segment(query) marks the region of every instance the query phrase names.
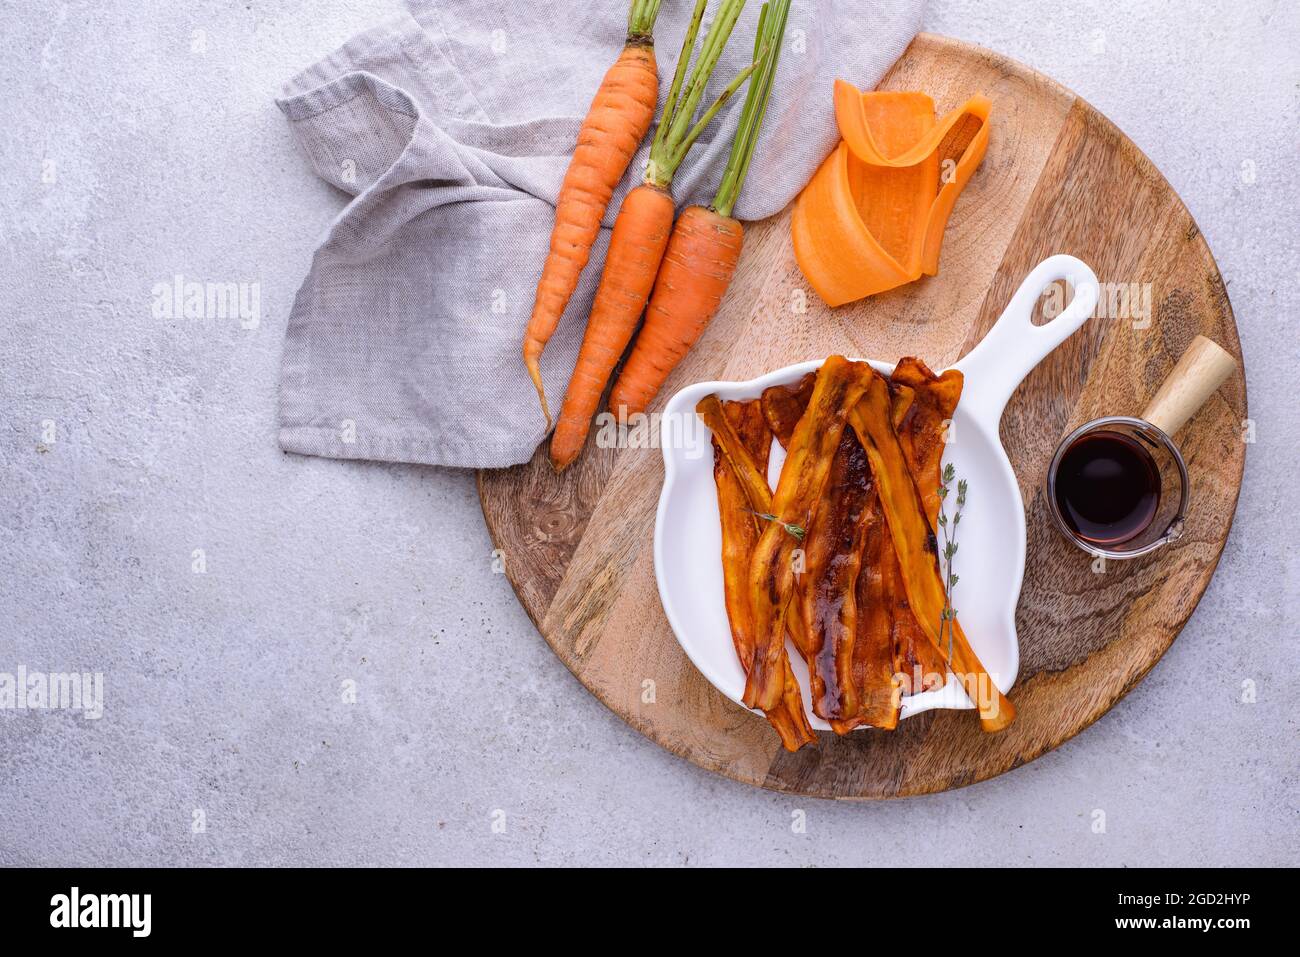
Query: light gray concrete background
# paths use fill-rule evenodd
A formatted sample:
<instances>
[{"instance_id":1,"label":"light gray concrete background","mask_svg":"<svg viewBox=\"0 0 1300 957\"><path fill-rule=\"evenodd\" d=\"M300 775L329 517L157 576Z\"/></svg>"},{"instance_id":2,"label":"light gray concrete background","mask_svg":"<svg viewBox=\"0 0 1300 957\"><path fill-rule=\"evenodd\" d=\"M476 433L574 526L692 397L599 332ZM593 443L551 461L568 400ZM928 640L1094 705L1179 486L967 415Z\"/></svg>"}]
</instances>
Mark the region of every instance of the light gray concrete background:
<instances>
[{"instance_id":1,"label":"light gray concrete background","mask_svg":"<svg viewBox=\"0 0 1300 957\"><path fill-rule=\"evenodd\" d=\"M932 2L926 27L992 47L1037 67L1087 97L1148 153L1189 205L1220 263L1242 333L1257 440L1249 454L1237 519L1217 576L1179 641L1143 684L1096 725L1048 756L992 781L945 795L882 804L846 805L763 792L711 775L660 750L598 704L550 653L493 567L471 474L291 457L276 449L272 424L284 321L314 244L344 199L312 177L271 99L281 80L395 9L395 0L115 0L0 5L4 191L0 201L0 670L103 671L105 715L96 722L66 712L0 711L0 864L620 864L971 865L1296 864L1297 852L1297 524L1294 520L1300 128L1300 19L1295 2ZM149 291L178 273L200 281L260 282L261 325L247 330L234 320L157 320ZM806 834L791 830L793 811L806 812ZM346 680L356 682L356 704L340 700ZM1255 682L1257 702L1242 703L1244 681Z\"/></svg>"}]
</instances>

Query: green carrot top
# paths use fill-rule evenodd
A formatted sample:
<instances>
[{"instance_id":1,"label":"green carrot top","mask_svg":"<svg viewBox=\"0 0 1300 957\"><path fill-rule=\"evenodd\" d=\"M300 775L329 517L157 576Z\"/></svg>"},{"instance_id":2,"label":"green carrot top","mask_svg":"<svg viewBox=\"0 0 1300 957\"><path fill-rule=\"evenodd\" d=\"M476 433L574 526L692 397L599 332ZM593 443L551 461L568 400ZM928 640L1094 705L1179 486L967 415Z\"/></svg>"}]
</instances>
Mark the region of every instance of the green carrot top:
<instances>
[{"instance_id":1,"label":"green carrot top","mask_svg":"<svg viewBox=\"0 0 1300 957\"><path fill-rule=\"evenodd\" d=\"M632 0L629 10L628 21L628 40L651 40L653 28L661 5L661 0Z\"/></svg>"},{"instance_id":2,"label":"green carrot top","mask_svg":"<svg viewBox=\"0 0 1300 957\"><path fill-rule=\"evenodd\" d=\"M651 147L646 183L664 190L668 187L676 170L698 137L727 101L758 66L755 62L743 69L693 125L691 121L746 0L722 0L718 11L704 38L698 59L688 79L687 70L708 0L697 0L678 61L661 120Z\"/></svg>"},{"instance_id":3,"label":"green carrot top","mask_svg":"<svg viewBox=\"0 0 1300 957\"><path fill-rule=\"evenodd\" d=\"M758 68L751 79L730 156L711 208L721 216L730 217L746 177L764 119L782 44L791 0L772 0L762 6L756 39L754 58Z\"/></svg>"}]
</instances>

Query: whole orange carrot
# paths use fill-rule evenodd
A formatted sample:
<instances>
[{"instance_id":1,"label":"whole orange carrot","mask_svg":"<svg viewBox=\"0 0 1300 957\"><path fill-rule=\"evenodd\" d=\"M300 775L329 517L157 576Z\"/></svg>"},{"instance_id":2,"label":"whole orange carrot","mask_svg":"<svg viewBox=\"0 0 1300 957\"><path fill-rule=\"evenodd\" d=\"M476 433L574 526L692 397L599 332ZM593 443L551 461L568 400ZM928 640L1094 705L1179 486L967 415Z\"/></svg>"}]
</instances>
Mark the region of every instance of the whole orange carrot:
<instances>
[{"instance_id":1,"label":"whole orange carrot","mask_svg":"<svg viewBox=\"0 0 1300 957\"><path fill-rule=\"evenodd\" d=\"M754 57L762 62L751 81L729 162L711 207L690 206L681 214L674 229L648 306L645 323L610 395L609 408L621 418L644 412L667 378L712 320L733 278L743 246L744 231L741 223L730 215L745 178L763 120L787 20L790 0L775 0L762 8Z\"/></svg>"},{"instance_id":2,"label":"whole orange carrot","mask_svg":"<svg viewBox=\"0 0 1300 957\"><path fill-rule=\"evenodd\" d=\"M617 218L584 339L551 443L550 456L554 469L563 470L580 455L606 384L633 335L649 297L671 233L674 208L669 189L673 175L697 137L754 69L754 63L740 73L692 127L695 110L746 0L724 0L702 43L700 55L685 89L681 86L708 0L697 0L660 126L652 146L645 182L628 194Z\"/></svg>"},{"instance_id":3,"label":"whole orange carrot","mask_svg":"<svg viewBox=\"0 0 1300 957\"><path fill-rule=\"evenodd\" d=\"M583 448L591 418L595 412L609 376L622 355L636 327L667 244L673 220L674 204L669 192L656 186L641 184L627 195L615 222L601 282L550 447L551 462L558 472L572 462Z\"/></svg>"},{"instance_id":4,"label":"whole orange carrot","mask_svg":"<svg viewBox=\"0 0 1300 957\"><path fill-rule=\"evenodd\" d=\"M743 245L744 232L740 222L701 206L686 207L674 226L646 314L646 321L609 397L609 409L622 419L644 412L673 368L681 361L717 310L734 275Z\"/></svg>"},{"instance_id":5,"label":"whole orange carrot","mask_svg":"<svg viewBox=\"0 0 1300 957\"><path fill-rule=\"evenodd\" d=\"M621 55L605 75L579 131L576 147L559 193L549 251L537 289L532 315L525 333L522 350L524 362L537 391L548 429L552 423L539 366L541 355L568 304L587 262L612 194L653 121L658 92L658 75L651 32L662 0L633 0L629 12L627 42Z\"/></svg>"}]
</instances>

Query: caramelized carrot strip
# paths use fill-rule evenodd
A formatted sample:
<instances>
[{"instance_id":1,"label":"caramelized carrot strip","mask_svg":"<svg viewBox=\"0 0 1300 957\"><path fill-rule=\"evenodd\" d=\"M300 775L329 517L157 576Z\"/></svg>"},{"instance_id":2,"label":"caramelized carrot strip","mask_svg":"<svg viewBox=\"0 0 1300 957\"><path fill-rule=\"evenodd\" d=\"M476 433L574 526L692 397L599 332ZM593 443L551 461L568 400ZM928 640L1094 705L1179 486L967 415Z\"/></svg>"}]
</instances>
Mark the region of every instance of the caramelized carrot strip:
<instances>
[{"instance_id":1,"label":"caramelized carrot strip","mask_svg":"<svg viewBox=\"0 0 1300 957\"><path fill-rule=\"evenodd\" d=\"M760 466L724 413L723 405L716 395L709 395L699 402L696 409L710 429L745 489L752 510L759 515L771 514L772 502L772 493L767 483L766 461ZM803 623L797 614L791 612L787 617L787 627L797 647L804 653L808 640Z\"/></svg>"},{"instance_id":2,"label":"caramelized carrot strip","mask_svg":"<svg viewBox=\"0 0 1300 957\"><path fill-rule=\"evenodd\" d=\"M748 672L753 656L752 611L746 590L749 562L760 533L758 519L751 514L750 500L743 485L725 454L716 435L713 441L715 483L717 488L722 535L722 554L725 602L736 652L743 668ZM735 436L756 461L767 461L771 438L765 428L755 431L753 419L745 403L731 402L722 407L729 426L735 430Z\"/></svg>"},{"instance_id":3,"label":"caramelized carrot strip","mask_svg":"<svg viewBox=\"0 0 1300 957\"><path fill-rule=\"evenodd\" d=\"M808 662L814 713L832 722L851 719L858 714L859 701L853 673L853 656L858 614L855 585L862 563L862 548L868 527L867 516L873 493L867 456L850 429L844 429L825 487L804 539L805 567L797 582L797 594L801 615L807 626L811 654Z\"/></svg>"},{"instance_id":4,"label":"caramelized carrot strip","mask_svg":"<svg viewBox=\"0 0 1300 957\"><path fill-rule=\"evenodd\" d=\"M753 551L762 530L746 482L742 480L724 449L724 443L730 444L734 454L749 462L755 468L765 468L770 448L770 435L763 421L757 399L747 403L731 402L724 406L711 395L712 403L700 403L707 409L706 422L714 421L714 471L722 530L722 553L725 601L734 645L743 668L748 674L753 658L752 606L748 592L748 572ZM805 713L802 694L787 657L784 668L784 689L780 706L765 714L787 750L794 751L816 739ZM762 492L771 496L764 483Z\"/></svg>"},{"instance_id":5,"label":"caramelized carrot strip","mask_svg":"<svg viewBox=\"0 0 1300 957\"><path fill-rule=\"evenodd\" d=\"M816 382L816 372L810 372L793 385L774 386L764 390L761 399L762 412L770 430L783 447L788 447L796 426L806 410Z\"/></svg>"},{"instance_id":6,"label":"caramelized carrot strip","mask_svg":"<svg viewBox=\"0 0 1300 957\"><path fill-rule=\"evenodd\" d=\"M860 690L859 714L844 724L842 733L863 724L885 730L896 729L900 716L901 699L906 690L895 664L897 641L896 623L901 614L911 617L905 606L900 612L897 597L902 594L902 586L896 575L889 574L893 550L873 475L870 508L866 517L867 531L863 545L862 568L855 587L859 614L853 664L854 681ZM896 428L902 422L912 404L913 394L909 387L891 385L891 419Z\"/></svg>"},{"instance_id":7,"label":"caramelized carrot strip","mask_svg":"<svg viewBox=\"0 0 1300 957\"><path fill-rule=\"evenodd\" d=\"M716 444L733 468L736 478L742 485L753 510L762 513L770 513L772 494L765 477L767 468L760 466L754 454L738 432L733 422L726 414L722 403L716 394L709 394L697 403L696 411L702 418L711 431ZM764 453L764 466L767 461Z\"/></svg>"},{"instance_id":8,"label":"caramelized carrot strip","mask_svg":"<svg viewBox=\"0 0 1300 957\"><path fill-rule=\"evenodd\" d=\"M916 397L897 432L908 467L920 495L929 528L936 533L940 502L939 494L946 429L955 412L963 386L963 376L958 370L950 370L937 377L919 358L905 357L899 361L891 377L891 384L908 386ZM911 610L903 584L897 555L888 548L882 558L885 565L883 573L891 584L891 593L896 604L893 625L895 651L894 672L902 676L910 693L941 687L946 677L947 663L930 642Z\"/></svg>"},{"instance_id":9,"label":"caramelized carrot strip","mask_svg":"<svg viewBox=\"0 0 1300 957\"><path fill-rule=\"evenodd\" d=\"M794 430L771 508L776 518L762 534L752 562L750 584L754 609L756 640L754 665L746 685L745 702L752 707L770 707L779 699L781 688L779 664L784 648L785 616L793 594L795 553L802 543L786 529L791 525L807 530L814 508L828 478L849 410L854 407L876 375L866 363L851 363L841 356L830 356L820 368L808 409Z\"/></svg>"},{"instance_id":10,"label":"caramelized carrot strip","mask_svg":"<svg viewBox=\"0 0 1300 957\"><path fill-rule=\"evenodd\" d=\"M834 580L836 534L853 536L853 522L844 522L850 513L855 519L860 507L853 504L859 483L865 484L868 478L865 456L850 429L843 431L823 500L814 511L804 539L804 571L796 575L796 593L788 608L787 619L801 621L807 640L798 645L809 670L811 696L814 713L835 725L844 715L855 712L857 695L851 671L854 601L841 601ZM783 446L789 446L795 429L807 409L816 381L816 373L810 373L794 384L769 387L761 397L762 411L769 428ZM849 549L843 573L851 578L856 575L857 549ZM853 465L847 457L855 446L858 451L858 475L851 476ZM819 592L827 597L819 605L815 597Z\"/></svg>"},{"instance_id":11,"label":"caramelized carrot strip","mask_svg":"<svg viewBox=\"0 0 1300 957\"><path fill-rule=\"evenodd\" d=\"M844 723L844 732L862 724L885 730L892 730L897 727L904 685L896 678L894 630L896 583L885 574L892 546L873 479L873 492L866 524L868 528L863 547L861 571L855 584L856 601L859 611L853 665L855 682L860 691L859 713L853 720Z\"/></svg>"},{"instance_id":12,"label":"caramelized carrot strip","mask_svg":"<svg viewBox=\"0 0 1300 957\"><path fill-rule=\"evenodd\" d=\"M927 521L920 496L909 472L904 452L890 420L889 390L883 379L871 380L861 401L852 408L848 417L868 456L895 551L899 558L903 584L915 616L936 650L943 648L938 629L946 602L938 560L936 540ZM998 731L1010 724L1015 718L1015 707L997 688L974 653L957 621L952 621L952 669L979 710L981 725L986 732Z\"/></svg>"},{"instance_id":13,"label":"caramelized carrot strip","mask_svg":"<svg viewBox=\"0 0 1300 957\"><path fill-rule=\"evenodd\" d=\"M898 431L898 436L921 497L928 523L935 530L940 507L939 488L941 484L942 462L947 428L955 413L964 386L964 377L960 371L952 368L939 377L918 357L901 358L891 376L891 383L907 386L913 390L914 400Z\"/></svg>"},{"instance_id":14,"label":"caramelized carrot strip","mask_svg":"<svg viewBox=\"0 0 1300 957\"><path fill-rule=\"evenodd\" d=\"M894 677L888 596L880 587L879 558L891 552L879 546L887 538L864 451L850 428L843 431L830 476L805 538L805 571L797 577L797 600L809 634L809 646L803 650L809 669L814 711L829 722L841 735L864 723L891 728L897 724L900 689ZM762 396L763 414L781 444L789 445L795 427L809 404L815 376L811 373L795 385L770 387ZM899 386L893 401L894 422L900 422L912 402L912 389Z\"/></svg>"}]
</instances>

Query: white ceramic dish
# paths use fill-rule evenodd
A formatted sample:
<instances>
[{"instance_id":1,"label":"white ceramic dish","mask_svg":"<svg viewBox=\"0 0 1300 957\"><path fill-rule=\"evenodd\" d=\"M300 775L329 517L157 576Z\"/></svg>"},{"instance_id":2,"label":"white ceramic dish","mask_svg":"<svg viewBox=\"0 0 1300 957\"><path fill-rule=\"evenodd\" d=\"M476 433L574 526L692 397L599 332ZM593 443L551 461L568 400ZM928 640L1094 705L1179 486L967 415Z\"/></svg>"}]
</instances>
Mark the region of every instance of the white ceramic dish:
<instances>
[{"instance_id":1,"label":"white ceramic dish","mask_svg":"<svg viewBox=\"0 0 1300 957\"><path fill-rule=\"evenodd\" d=\"M969 641L995 683L1005 694L1016 680L1019 655L1014 618L1024 571L1026 532L1024 507L1015 476L999 438L999 422L1006 403L1026 374L1091 316L1100 292L1091 268L1074 257L1059 255L1045 260L1029 274L987 336L954 366L965 374L965 384L944 458L970 486L961 524L961 550L954 569L961 577L953 598ZM789 366L745 382L712 381L693 384L676 393L665 406L661 435L666 473L657 512L654 547L655 569L662 605L680 644L699 671L722 693L740 704L746 679L732 643L724 602L719 515L712 469L711 434L693 412L700 398L715 392L724 400L756 398L770 386L793 383L820 366L824 358ZM973 705L952 679L944 688L904 698L901 713L903 718L934 708L969 708ZM1071 303L1057 316L1039 327L1032 323L1033 306L1050 283L1067 280L1075 291ZM812 727L827 730L828 724L811 713L806 665L790 644L790 659L803 691ZM774 443L769 478L774 485L785 453ZM867 359L880 373L891 373L894 364Z\"/></svg>"}]
</instances>

